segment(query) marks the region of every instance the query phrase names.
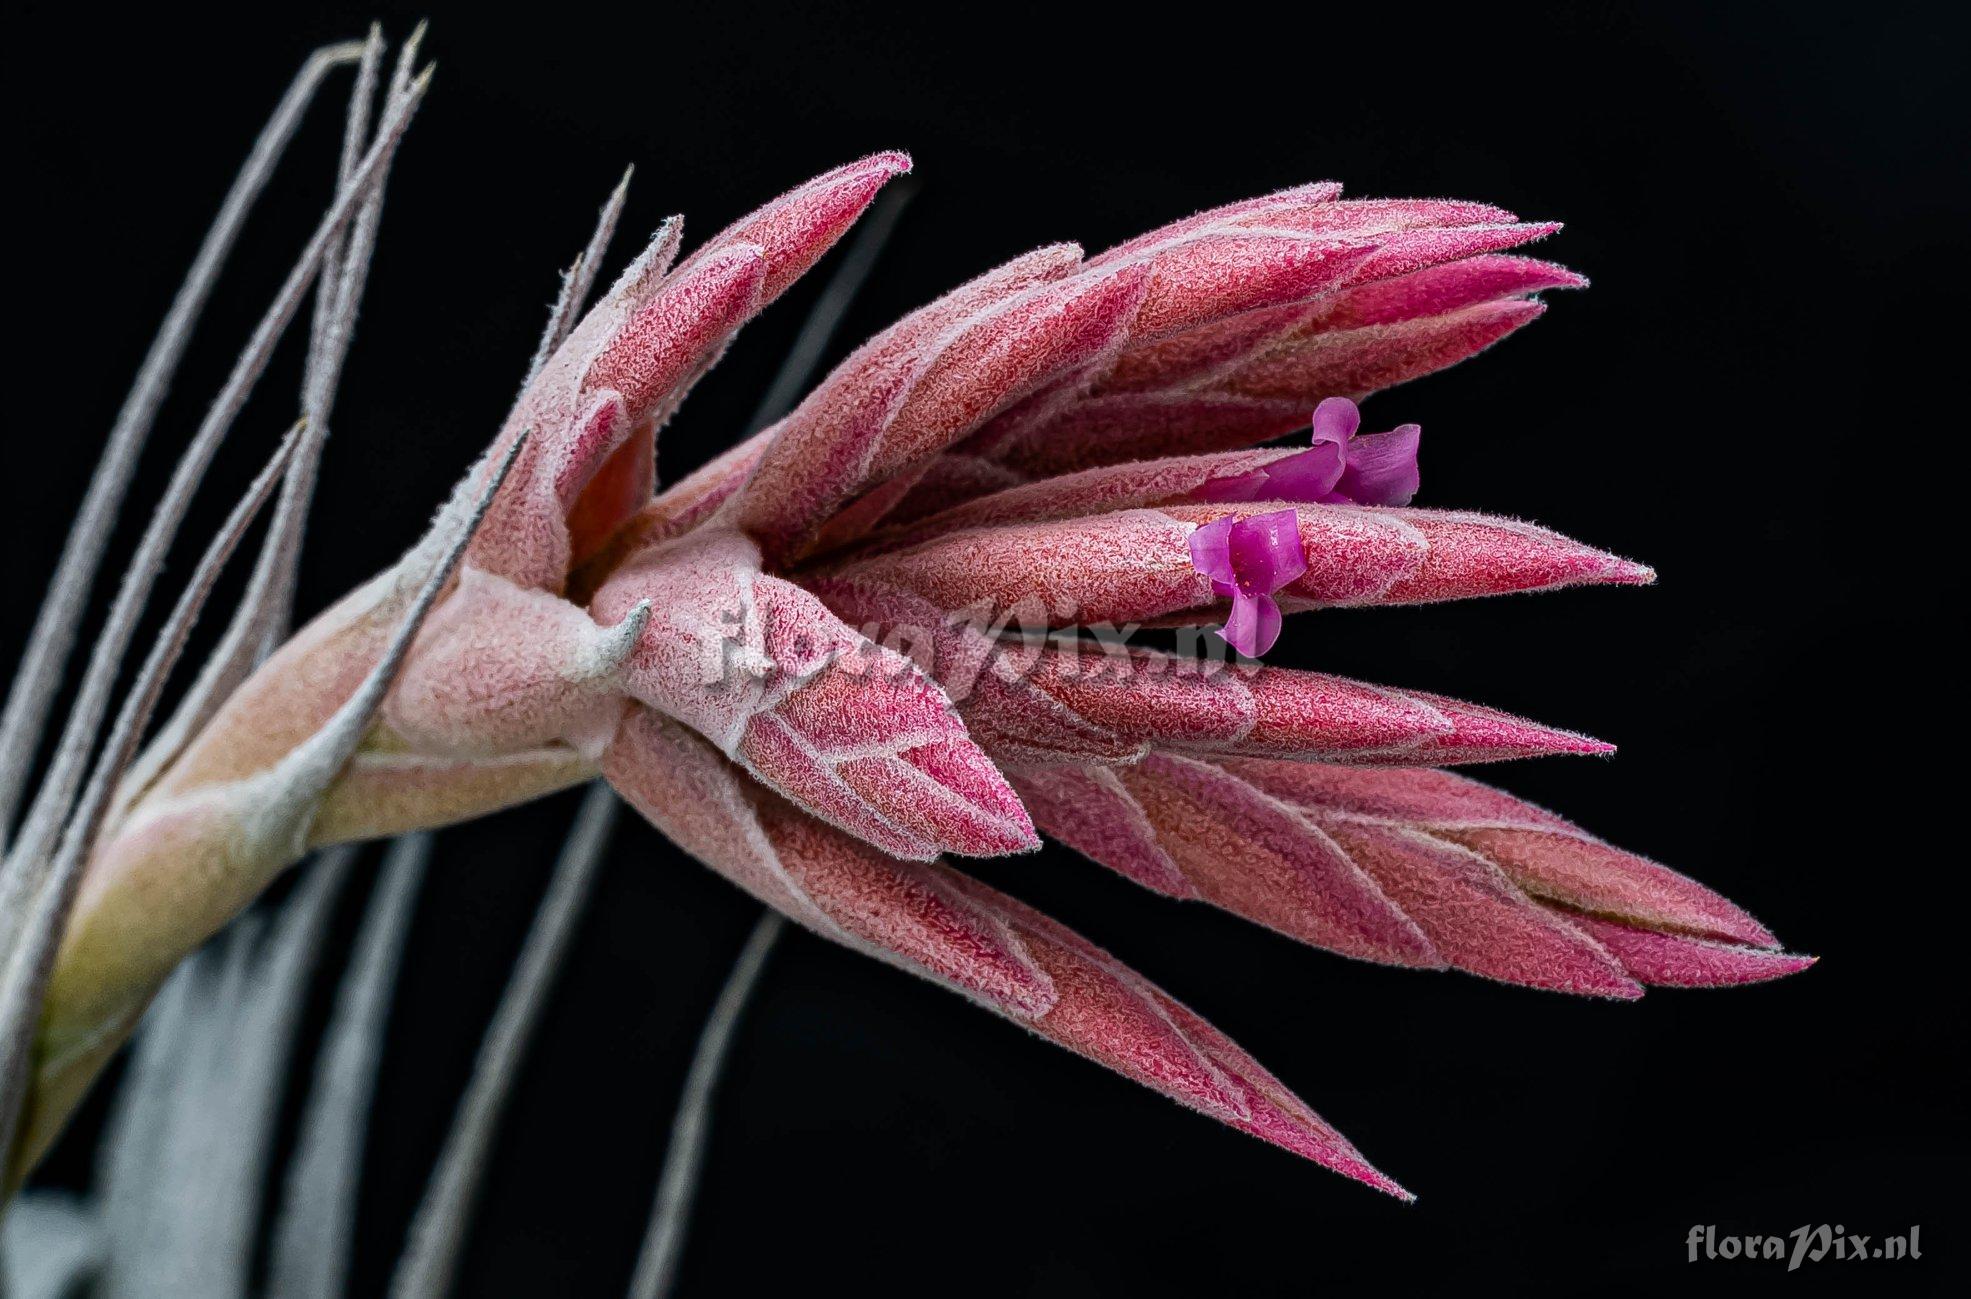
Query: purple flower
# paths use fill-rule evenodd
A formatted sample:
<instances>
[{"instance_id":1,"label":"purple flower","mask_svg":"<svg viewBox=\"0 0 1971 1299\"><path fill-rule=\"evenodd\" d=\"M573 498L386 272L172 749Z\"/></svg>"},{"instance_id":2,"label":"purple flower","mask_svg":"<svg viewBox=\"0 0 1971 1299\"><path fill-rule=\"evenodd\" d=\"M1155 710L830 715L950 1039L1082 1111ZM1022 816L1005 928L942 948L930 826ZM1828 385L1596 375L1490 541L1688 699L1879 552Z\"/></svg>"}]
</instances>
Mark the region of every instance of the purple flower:
<instances>
[{"instance_id":1,"label":"purple flower","mask_svg":"<svg viewBox=\"0 0 1971 1299\"><path fill-rule=\"evenodd\" d=\"M1201 499L1214 502L1266 500L1401 506L1409 504L1419 487L1418 452L1421 426L1409 423L1386 433L1357 436L1361 416L1355 403L1346 397L1330 397L1319 403L1312 417L1312 444L1307 451L1283 458L1251 473L1211 481L1198 494Z\"/></svg>"},{"instance_id":2,"label":"purple flower","mask_svg":"<svg viewBox=\"0 0 1971 1299\"><path fill-rule=\"evenodd\" d=\"M1307 561L1294 509L1243 518L1229 516L1195 529L1188 539L1193 565L1211 580L1214 593L1232 600L1231 615L1221 633L1243 656L1258 657L1272 647L1281 631L1282 613L1272 595L1306 571Z\"/></svg>"}]
</instances>

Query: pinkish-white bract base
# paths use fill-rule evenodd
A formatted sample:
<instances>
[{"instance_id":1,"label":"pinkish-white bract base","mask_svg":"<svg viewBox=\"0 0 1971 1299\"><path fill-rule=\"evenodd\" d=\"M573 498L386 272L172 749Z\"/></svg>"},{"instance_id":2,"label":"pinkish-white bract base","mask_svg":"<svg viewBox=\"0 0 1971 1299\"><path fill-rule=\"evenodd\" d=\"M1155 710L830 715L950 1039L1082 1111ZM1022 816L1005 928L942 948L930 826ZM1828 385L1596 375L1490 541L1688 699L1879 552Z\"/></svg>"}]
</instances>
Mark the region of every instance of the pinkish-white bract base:
<instances>
[{"instance_id":1,"label":"pinkish-white bract base","mask_svg":"<svg viewBox=\"0 0 1971 1299\"><path fill-rule=\"evenodd\" d=\"M1302 428L1323 399L1357 398L1468 358L1541 314L1535 292L1583 284L1571 271L1511 251L1555 230L1473 202L1344 200L1322 183L1197 214L1090 259L1068 244L1018 257L912 314L853 353L783 420L653 499L656 434L738 330L819 259L910 160L882 153L812 180L723 231L680 263L681 224L667 225L552 356L518 402L498 447L530 434L449 591L425 625L364 749L316 811L306 844L453 821L563 786L595 770L688 852L813 931L918 973L1194 1109L1382 1189L1404 1194L1278 1080L1195 1014L1085 940L940 860L1032 850L1044 832L1159 893L1207 901L1306 942L1356 957L1619 999L1652 984L1724 986L1802 969L1747 913L1681 875L1603 844L1565 821L1437 766L1523 756L1606 753L1609 746L1468 703L1278 667L1210 667L1140 648L1094 652L1002 634L1009 610L1027 627L1220 626L1243 648L1262 651L1293 612L1652 580L1649 569L1517 520L1399 505L1415 490L1415 426L1354 441L1354 407L1326 406L1312 448L1252 449ZM93 863L54 985L49 1033L73 1043L112 1020L304 847L300 840L235 870L259 777L323 723L375 662L397 611L388 577L351 595L275 654L122 816Z\"/></svg>"}]
</instances>

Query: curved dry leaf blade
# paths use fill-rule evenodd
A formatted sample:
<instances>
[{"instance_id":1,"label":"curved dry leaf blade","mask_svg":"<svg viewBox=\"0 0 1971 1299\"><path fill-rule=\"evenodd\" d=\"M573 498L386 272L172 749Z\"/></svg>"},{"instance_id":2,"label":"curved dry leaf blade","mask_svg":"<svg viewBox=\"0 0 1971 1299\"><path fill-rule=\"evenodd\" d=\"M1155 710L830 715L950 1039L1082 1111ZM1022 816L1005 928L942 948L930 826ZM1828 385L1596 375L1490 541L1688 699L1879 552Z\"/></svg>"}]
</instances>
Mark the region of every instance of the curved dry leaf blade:
<instances>
[{"instance_id":1,"label":"curved dry leaf blade","mask_svg":"<svg viewBox=\"0 0 1971 1299\"><path fill-rule=\"evenodd\" d=\"M361 58L362 45L343 42L314 51L296 75L237 175L150 347L108 437L105 450L79 508L23 656L14 673L0 730L0 847L5 845L79 622L139 454L202 310L243 224L325 76L333 68Z\"/></svg>"},{"instance_id":2,"label":"curved dry leaf blade","mask_svg":"<svg viewBox=\"0 0 1971 1299\"><path fill-rule=\"evenodd\" d=\"M708 1139L713 1094L738 1021L786 922L780 914L769 910L755 925L724 984L697 1042L673 1124L649 1222L628 1292L632 1299L665 1299L673 1289Z\"/></svg>"},{"instance_id":3,"label":"curved dry leaf blade","mask_svg":"<svg viewBox=\"0 0 1971 1299\"><path fill-rule=\"evenodd\" d=\"M196 619L225 564L275 485L300 440L296 429L288 437L236 505L205 552L132 683L77 805L43 810L44 821L33 819L5 862L0 894L6 905L0 931L4 965L0 967L0 1169L13 1167L16 1121L28 1083L30 1048L55 954L87 862L112 797ZM67 818L58 838L49 826L56 814Z\"/></svg>"},{"instance_id":4,"label":"curved dry leaf blade","mask_svg":"<svg viewBox=\"0 0 1971 1299\"><path fill-rule=\"evenodd\" d=\"M350 184L343 187L258 325L189 446L180 457L158 506L150 517L106 622L49 771L20 836L40 854L65 816L84 762L94 741L117 672L195 490L317 272L331 240L342 230L383 172L428 85L428 70L391 109Z\"/></svg>"}]
</instances>

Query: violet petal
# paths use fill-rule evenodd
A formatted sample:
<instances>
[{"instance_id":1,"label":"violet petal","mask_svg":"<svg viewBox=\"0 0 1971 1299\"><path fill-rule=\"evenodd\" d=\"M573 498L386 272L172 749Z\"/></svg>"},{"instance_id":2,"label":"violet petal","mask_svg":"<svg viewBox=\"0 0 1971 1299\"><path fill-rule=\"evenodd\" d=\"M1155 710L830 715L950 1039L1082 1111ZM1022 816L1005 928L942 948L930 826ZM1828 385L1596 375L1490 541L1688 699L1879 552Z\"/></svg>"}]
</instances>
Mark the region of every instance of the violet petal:
<instances>
[{"instance_id":1,"label":"violet petal","mask_svg":"<svg viewBox=\"0 0 1971 1299\"><path fill-rule=\"evenodd\" d=\"M1242 502L1273 498L1274 494L1267 469L1262 468L1243 474L1208 480L1193 493L1195 499L1203 502L1216 503ZM1341 469L1337 465L1337 477Z\"/></svg>"},{"instance_id":2,"label":"violet petal","mask_svg":"<svg viewBox=\"0 0 1971 1299\"><path fill-rule=\"evenodd\" d=\"M1418 457L1421 430L1418 424L1406 424L1386 433L1358 437L1347 446L1345 467L1336 484L1336 489L1351 500L1368 505L1400 506L1409 504L1421 485Z\"/></svg>"},{"instance_id":3,"label":"violet petal","mask_svg":"<svg viewBox=\"0 0 1971 1299\"><path fill-rule=\"evenodd\" d=\"M1312 417L1312 442L1317 445L1328 442L1343 447L1355 436L1360 424L1360 413L1356 403L1346 397L1329 397L1318 403Z\"/></svg>"},{"instance_id":4,"label":"violet petal","mask_svg":"<svg viewBox=\"0 0 1971 1299\"><path fill-rule=\"evenodd\" d=\"M1230 530L1227 547L1229 561L1239 590L1256 594L1271 594L1306 572L1307 561L1300 535L1296 510L1288 509L1238 520Z\"/></svg>"},{"instance_id":5,"label":"violet petal","mask_svg":"<svg viewBox=\"0 0 1971 1299\"><path fill-rule=\"evenodd\" d=\"M1241 654L1249 658L1257 658L1271 649L1278 639L1282 626L1282 611L1273 596L1263 594L1251 595L1240 593L1234 597L1229 618L1221 633L1226 641Z\"/></svg>"},{"instance_id":6,"label":"violet petal","mask_svg":"<svg viewBox=\"0 0 1971 1299\"><path fill-rule=\"evenodd\" d=\"M1195 529L1187 540L1194 568L1218 584L1236 584L1237 577L1229 547L1230 534L1236 519L1231 515Z\"/></svg>"},{"instance_id":7,"label":"violet petal","mask_svg":"<svg viewBox=\"0 0 1971 1299\"><path fill-rule=\"evenodd\" d=\"M1267 479L1263 495L1244 499L1273 499L1317 503L1335 489L1346 468L1343 448L1340 443L1318 442L1310 449L1274 462L1261 471Z\"/></svg>"}]
</instances>

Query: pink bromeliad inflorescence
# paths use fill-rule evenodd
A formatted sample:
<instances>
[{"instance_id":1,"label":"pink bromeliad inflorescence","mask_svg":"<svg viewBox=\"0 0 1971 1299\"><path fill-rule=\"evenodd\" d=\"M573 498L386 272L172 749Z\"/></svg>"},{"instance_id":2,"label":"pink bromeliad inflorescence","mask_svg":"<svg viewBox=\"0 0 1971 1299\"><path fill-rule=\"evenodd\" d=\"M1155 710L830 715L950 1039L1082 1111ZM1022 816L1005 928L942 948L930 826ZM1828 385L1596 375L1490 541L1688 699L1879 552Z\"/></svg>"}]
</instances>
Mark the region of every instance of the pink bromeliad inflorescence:
<instances>
[{"instance_id":1,"label":"pink bromeliad inflorescence","mask_svg":"<svg viewBox=\"0 0 1971 1299\"><path fill-rule=\"evenodd\" d=\"M1292 937L1354 958L1622 1000L1650 986L1754 983L1804 968L1748 913L1679 873L1610 846L1560 817L1442 768L1511 757L1609 752L1600 742L1453 699L1271 665L1208 663L1138 647L1091 651L1076 629L1113 625L1209 627L1256 658L1293 613L1654 580L1650 569L1509 517L1415 507L1417 427L1358 437L1355 400L1470 357L1541 315L1540 292L1583 285L1572 271L1513 251L1556 230L1477 202L1341 199L1338 185L1312 184L1202 212L1092 257L1065 243L1018 256L910 314L848 356L785 419L657 493L656 435L736 332L820 258L909 160L883 153L818 177L744 218L677 263L681 226L670 221L554 354L519 400L495 452L531 431L451 587L418 638L372 736L320 809L312 842L398 832L507 804L601 771L627 801L689 853L818 934L922 975L1200 1112L1384 1190L1405 1194L1272 1074L1205 1020L1086 939L944 860L1028 851L1047 834L1148 889L1216 905ZM124 824L91 871L99 896L150 836L194 833L186 819L283 753L337 702L304 700L295 681L356 681L382 639L368 587L303 630L241 689L212 728L158 779L159 813ZM1308 427L1312 446L1262 446ZM1012 610L1043 638L1007 634Z\"/></svg>"}]
</instances>

